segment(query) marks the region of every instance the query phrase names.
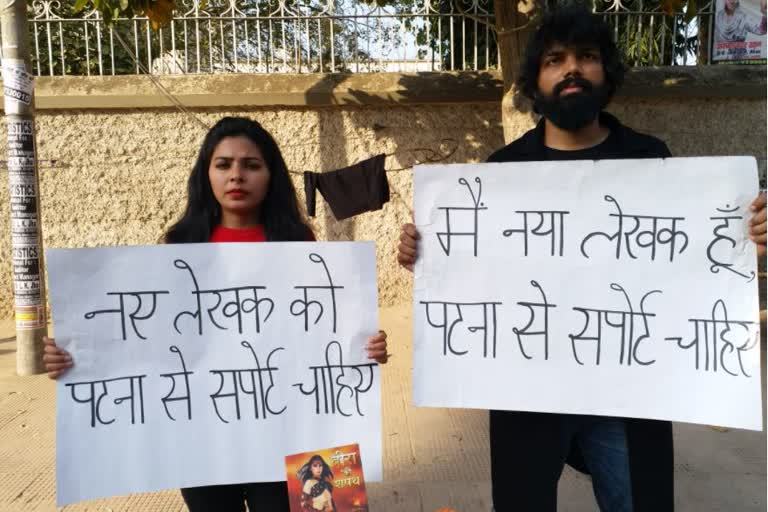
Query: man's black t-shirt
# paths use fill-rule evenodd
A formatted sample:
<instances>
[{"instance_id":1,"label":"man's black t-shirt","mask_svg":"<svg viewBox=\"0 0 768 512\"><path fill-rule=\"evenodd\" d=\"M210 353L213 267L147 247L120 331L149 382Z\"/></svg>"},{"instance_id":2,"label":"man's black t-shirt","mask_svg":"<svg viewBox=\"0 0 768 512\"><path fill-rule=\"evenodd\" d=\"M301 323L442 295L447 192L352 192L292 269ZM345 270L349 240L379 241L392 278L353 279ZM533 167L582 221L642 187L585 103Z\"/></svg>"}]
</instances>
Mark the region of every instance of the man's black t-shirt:
<instances>
[{"instance_id":1,"label":"man's black t-shirt","mask_svg":"<svg viewBox=\"0 0 768 512\"><path fill-rule=\"evenodd\" d=\"M574 160L597 160L604 159L609 155L614 155L618 153L620 149L620 141L615 131L611 131L608 137L602 142L592 147L578 150L561 150L545 147L544 152L545 159L549 161Z\"/></svg>"},{"instance_id":2,"label":"man's black t-shirt","mask_svg":"<svg viewBox=\"0 0 768 512\"><path fill-rule=\"evenodd\" d=\"M562 431L558 414L491 410L490 415L491 470L494 507L498 511L517 510L552 511L556 509L557 483L562 471L563 455L560 443L556 442ZM626 424L634 512L672 512L674 508L674 468L672 427L671 422L628 418ZM595 147L574 151L561 151L545 147L545 120L541 120L535 128L489 156L488 162L518 162L570 160L600 160L662 158L670 157L671 153L664 142L653 136L642 134L624 126L613 116L602 112L599 123L610 130L609 138ZM576 450L568 455L567 462L575 467L584 469L584 462Z\"/></svg>"}]
</instances>

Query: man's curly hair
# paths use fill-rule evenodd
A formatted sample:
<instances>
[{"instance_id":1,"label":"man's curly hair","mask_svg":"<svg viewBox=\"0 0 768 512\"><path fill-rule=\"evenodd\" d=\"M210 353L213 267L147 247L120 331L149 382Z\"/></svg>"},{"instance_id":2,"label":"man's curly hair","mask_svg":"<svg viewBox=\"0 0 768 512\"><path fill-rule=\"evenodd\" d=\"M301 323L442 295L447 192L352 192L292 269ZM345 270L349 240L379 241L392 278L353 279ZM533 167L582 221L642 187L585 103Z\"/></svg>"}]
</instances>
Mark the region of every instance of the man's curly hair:
<instances>
[{"instance_id":1,"label":"man's curly hair","mask_svg":"<svg viewBox=\"0 0 768 512\"><path fill-rule=\"evenodd\" d=\"M516 82L518 90L529 99L535 100L538 89L538 79L542 57L554 44L558 43L566 47L595 46L599 48L604 69L609 101L623 81L626 69L620 52L613 38L613 31L606 23L582 6L569 6L546 14L538 28L529 39Z\"/></svg>"}]
</instances>

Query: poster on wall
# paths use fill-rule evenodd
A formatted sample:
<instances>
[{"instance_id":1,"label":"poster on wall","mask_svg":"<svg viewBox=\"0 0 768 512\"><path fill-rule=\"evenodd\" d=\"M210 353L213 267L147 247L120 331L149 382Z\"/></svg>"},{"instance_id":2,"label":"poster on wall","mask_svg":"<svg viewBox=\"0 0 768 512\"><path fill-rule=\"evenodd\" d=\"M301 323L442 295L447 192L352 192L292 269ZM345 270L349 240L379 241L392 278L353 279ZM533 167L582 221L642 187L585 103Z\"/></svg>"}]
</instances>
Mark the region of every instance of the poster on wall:
<instances>
[{"instance_id":1,"label":"poster on wall","mask_svg":"<svg viewBox=\"0 0 768 512\"><path fill-rule=\"evenodd\" d=\"M767 55L766 48L766 0L717 0L714 24L714 37L712 62L747 64L765 64Z\"/></svg>"}]
</instances>

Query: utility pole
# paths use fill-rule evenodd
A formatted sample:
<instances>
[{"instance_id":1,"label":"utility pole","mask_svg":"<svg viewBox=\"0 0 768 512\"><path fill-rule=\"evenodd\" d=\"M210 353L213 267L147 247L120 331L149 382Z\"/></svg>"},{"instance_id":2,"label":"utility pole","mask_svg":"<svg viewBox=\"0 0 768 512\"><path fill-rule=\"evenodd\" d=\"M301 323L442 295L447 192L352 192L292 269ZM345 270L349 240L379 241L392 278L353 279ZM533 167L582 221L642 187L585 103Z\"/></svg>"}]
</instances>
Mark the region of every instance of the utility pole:
<instances>
[{"instance_id":1,"label":"utility pole","mask_svg":"<svg viewBox=\"0 0 768 512\"><path fill-rule=\"evenodd\" d=\"M17 374L24 375L41 374L44 370L42 359L43 347L42 338L47 332L43 249L40 225L39 179L36 153L33 94L34 85L29 48L29 32L26 0L7 0L0 5L0 28L2 32L2 68L4 91L4 105L7 130L7 165L10 193L11 236L17 349Z\"/></svg>"}]
</instances>

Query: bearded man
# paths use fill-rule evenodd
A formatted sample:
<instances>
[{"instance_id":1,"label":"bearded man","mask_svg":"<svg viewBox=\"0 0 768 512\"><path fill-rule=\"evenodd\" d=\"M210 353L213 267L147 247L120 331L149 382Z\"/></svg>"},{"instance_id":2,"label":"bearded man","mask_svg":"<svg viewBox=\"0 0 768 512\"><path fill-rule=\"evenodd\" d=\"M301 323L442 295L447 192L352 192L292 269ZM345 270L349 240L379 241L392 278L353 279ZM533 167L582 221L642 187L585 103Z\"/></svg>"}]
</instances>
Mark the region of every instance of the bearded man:
<instances>
[{"instance_id":1,"label":"bearded man","mask_svg":"<svg viewBox=\"0 0 768 512\"><path fill-rule=\"evenodd\" d=\"M602 512L668 512L674 509L672 425L669 421L516 411L490 411L490 443L493 504L496 512L556 512L558 483L565 463L591 475L596 500ZM519 91L533 102L534 110L543 117L536 127L489 157L488 162L665 158L672 156L666 144L657 138L634 131L603 111L623 81L625 70L620 53L613 39L613 29L585 9L565 8L548 14L529 41L517 83ZM766 198L764 192L753 203L749 237L758 245L758 255L764 258L766 247ZM412 271L417 257L419 235L412 223L402 226L398 255L399 264Z\"/></svg>"}]
</instances>

